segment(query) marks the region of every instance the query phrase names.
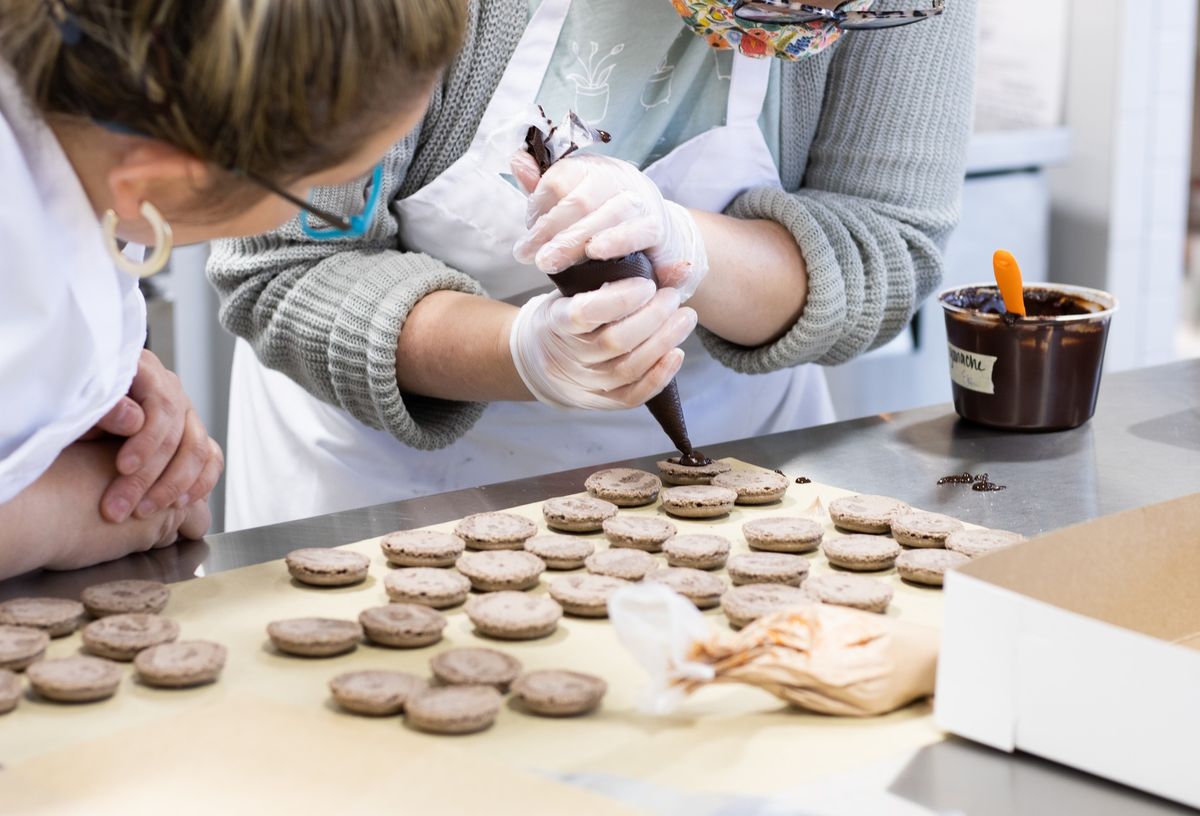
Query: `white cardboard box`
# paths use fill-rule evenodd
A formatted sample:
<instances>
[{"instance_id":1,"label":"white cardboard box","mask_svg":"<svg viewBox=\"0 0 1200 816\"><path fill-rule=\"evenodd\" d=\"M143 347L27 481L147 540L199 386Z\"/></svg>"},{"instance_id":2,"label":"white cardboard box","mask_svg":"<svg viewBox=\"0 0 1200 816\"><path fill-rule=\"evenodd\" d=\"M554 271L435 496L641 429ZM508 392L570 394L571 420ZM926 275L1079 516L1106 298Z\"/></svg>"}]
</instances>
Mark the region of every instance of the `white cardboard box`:
<instances>
[{"instance_id":1,"label":"white cardboard box","mask_svg":"<svg viewBox=\"0 0 1200 816\"><path fill-rule=\"evenodd\" d=\"M1200 493L1172 501L1117 514L1060 530L979 559L947 576L945 620L935 699L935 718L943 729L1004 751L1022 750L1195 807L1200 807Z\"/></svg>"}]
</instances>

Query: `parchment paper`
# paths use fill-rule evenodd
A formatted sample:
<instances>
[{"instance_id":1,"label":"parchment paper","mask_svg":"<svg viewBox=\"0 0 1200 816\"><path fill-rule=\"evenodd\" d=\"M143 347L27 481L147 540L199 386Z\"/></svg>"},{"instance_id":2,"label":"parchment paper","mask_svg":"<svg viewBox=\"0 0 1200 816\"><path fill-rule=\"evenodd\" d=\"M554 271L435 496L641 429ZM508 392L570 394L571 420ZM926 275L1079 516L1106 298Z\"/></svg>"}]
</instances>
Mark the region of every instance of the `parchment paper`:
<instances>
[{"instance_id":1,"label":"parchment paper","mask_svg":"<svg viewBox=\"0 0 1200 816\"><path fill-rule=\"evenodd\" d=\"M229 662L220 683L199 689L167 691L140 686L130 672L113 700L85 706L58 705L29 698L0 722L0 811L19 801L27 813L38 803L89 802L93 796L115 803L158 775L172 781L148 790L178 790L178 780L193 774L244 783L249 776L281 791L306 812L328 787L330 774L356 780L365 802L390 795L379 777L393 774L401 789L429 788L468 808L479 790L460 783L477 772L523 793L530 789L564 804L554 812L600 813L607 803L532 774L581 771L622 775L684 789L763 795L940 740L927 702L872 719L833 718L793 711L765 692L731 685L703 689L665 719L641 713L636 706L645 677L617 642L607 621L564 618L556 635L534 642L500 643L475 636L462 608L451 611L443 642L420 650L396 650L363 645L347 656L308 660L275 653L264 634L269 621L298 616L356 617L361 610L388 602L382 583L389 569L376 539L345 545L372 558L367 582L344 589L316 589L293 583L279 560L173 585L167 613L182 625L182 637L213 639L229 647ZM480 644L509 651L529 668L567 668L599 674L611 687L601 711L584 719L539 719L506 707L491 730L468 737L435 737L408 730L399 718L370 719L342 713L329 701L326 682L342 671L388 667L428 675L428 659L442 649ZM826 524L828 536L838 535L819 506L854 491L818 484L792 485L781 504L736 508L729 517L712 521L672 520L681 532L716 532L733 540L735 553L749 550L739 529L745 521L768 516L809 515ZM905 584L892 572L872 574L892 585L896 593L888 614L941 627L941 591ZM79 634L52 642L49 656L65 656L80 649ZM513 509L545 528L538 503ZM832 570L822 555L808 554L813 575ZM729 625L718 609L706 613L714 626ZM621 510L626 514L663 514L653 507ZM115 785L110 777L126 774L135 782ZM547 570L538 593L558 574ZM608 546L600 533L592 535L599 549ZM489 797L494 813L504 800ZM81 764L96 770L79 775ZM453 521L431 529L453 529Z\"/></svg>"}]
</instances>

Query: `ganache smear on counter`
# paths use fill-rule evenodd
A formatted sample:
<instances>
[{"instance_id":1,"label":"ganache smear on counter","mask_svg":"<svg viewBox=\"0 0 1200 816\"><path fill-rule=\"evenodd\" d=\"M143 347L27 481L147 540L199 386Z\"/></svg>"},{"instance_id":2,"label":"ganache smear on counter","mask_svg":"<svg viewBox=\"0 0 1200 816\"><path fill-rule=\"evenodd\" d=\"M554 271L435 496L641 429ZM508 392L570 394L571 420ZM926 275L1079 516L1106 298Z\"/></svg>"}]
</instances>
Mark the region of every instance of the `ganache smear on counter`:
<instances>
[{"instance_id":1,"label":"ganache smear on counter","mask_svg":"<svg viewBox=\"0 0 1200 816\"><path fill-rule=\"evenodd\" d=\"M1007 485L1001 485L991 482L989 473L982 473L974 476L968 472L941 477L937 482L938 485L951 484L970 484L973 491L982 492L993 492L1007 489Z\"/></svg>"}]
</instances>

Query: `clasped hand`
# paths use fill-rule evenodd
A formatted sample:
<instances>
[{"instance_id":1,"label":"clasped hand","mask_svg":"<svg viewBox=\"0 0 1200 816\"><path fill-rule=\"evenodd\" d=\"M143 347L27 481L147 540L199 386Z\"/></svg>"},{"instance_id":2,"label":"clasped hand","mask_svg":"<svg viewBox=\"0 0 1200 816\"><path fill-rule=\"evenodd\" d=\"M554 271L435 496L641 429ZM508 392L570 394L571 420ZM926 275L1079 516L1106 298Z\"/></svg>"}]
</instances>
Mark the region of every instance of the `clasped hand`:
<instances>
[{"instance_id":1,"label":"clasped hand","mask_svg":"<svg viewBox=\"0 0 1200 816\"><path fill-rule=\"evenodd\" d=\"M510 334L510 351L520 377L536 399L555 406L614 411L643 404L668 384L682 365L685 353L678 348L694 329L698 320L694 310L682 306L707 272L707 258L698 228L687 209L663 199L653 182L629 163L598 156L581 156L556 163L543 178L529 155L520 152L512 160L513 175L528 195L527 234L514 246L514 255L520 262L531 263L550 275L590 258L604 261L645 250L659 283L635 278L610 283L593 292L567 297L553 293L531 299L518 313Z\"/></svg>"}]
</instances>

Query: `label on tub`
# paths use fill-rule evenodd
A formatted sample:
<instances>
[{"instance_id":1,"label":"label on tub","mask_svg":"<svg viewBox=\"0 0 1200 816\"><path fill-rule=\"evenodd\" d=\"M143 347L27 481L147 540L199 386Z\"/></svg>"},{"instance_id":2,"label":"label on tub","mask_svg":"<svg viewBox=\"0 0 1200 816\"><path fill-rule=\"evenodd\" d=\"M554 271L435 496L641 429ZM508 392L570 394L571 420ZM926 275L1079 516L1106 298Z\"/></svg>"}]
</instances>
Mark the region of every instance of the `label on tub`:
<instances>
[{"instance_id":1,"label":"label on tub","mask_svg":"<svg viewBox=\"0 0 1200 816\"><path fill-rule=\"evenodd\" d=\"M992 379L993 370L997 357L970 352L948 343L951 379L954 383L966 389L990 395L994 394L994 387Z\"/></svg>"}]
</instances>

